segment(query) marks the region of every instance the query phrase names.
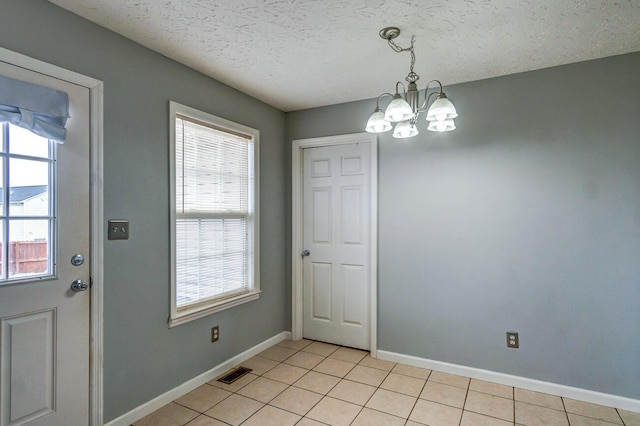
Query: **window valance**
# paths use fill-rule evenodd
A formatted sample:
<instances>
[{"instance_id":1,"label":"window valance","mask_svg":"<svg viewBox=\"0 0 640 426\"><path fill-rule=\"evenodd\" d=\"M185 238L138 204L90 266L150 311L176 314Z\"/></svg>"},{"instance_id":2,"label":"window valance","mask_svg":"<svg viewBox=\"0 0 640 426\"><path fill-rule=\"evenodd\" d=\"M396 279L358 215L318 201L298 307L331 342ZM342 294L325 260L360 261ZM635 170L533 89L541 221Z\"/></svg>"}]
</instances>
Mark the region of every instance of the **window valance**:
<instances>
[{"instance_id":1,"label":"window valance","mask_svg":"<svg viewBox=\"0 0 640 426\"><path fill-rule=\"evenodd\" d=\"M7 122L29 130L40 136L63 143L66 138L66 131L65 126L68 118L69 102L67 93L35 84L25 82L0 75L0 122Z\"/></svg>"}]
</instances>

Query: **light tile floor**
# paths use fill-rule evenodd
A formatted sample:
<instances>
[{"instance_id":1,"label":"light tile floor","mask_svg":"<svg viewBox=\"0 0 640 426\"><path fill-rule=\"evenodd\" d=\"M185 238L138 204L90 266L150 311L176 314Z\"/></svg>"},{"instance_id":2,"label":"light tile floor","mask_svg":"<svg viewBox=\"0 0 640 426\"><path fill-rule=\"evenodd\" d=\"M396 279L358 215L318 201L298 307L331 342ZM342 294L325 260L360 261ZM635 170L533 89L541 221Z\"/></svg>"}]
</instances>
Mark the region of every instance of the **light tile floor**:
<instances>
[{"instance_id":1,"label":"light tile floor","mask_svg":"<svg viewBox=\"0 0 640 426\"><path fill-rule=\"evenodd\" d=\"M259 426L312 426L316 425L389 426L401 425L458 426L544 425L601 426L621 425L640 426L640 414L449 374L370 358L367 352L308 340L296 341L283 341L241 364L254 370L230 385L212 380L137 422L135 426L221 426L228 425Z\"/></svg>"}]
</instances>

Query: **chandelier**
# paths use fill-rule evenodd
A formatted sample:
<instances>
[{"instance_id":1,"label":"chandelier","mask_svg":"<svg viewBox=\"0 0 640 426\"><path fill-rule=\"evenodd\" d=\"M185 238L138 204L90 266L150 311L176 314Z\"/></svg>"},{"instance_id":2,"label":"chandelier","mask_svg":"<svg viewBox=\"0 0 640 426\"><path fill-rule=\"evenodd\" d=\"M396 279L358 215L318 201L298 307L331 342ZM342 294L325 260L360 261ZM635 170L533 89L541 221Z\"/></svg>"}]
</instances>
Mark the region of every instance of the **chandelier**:
<instances>
[{"instance_id":1,"label":"chandelier","mask_svg":"<svg viewBox=\"0 0 640 426\"><path fill-rule=\"evenodd\" d=\"M378 96L375 109L368 121L365 130L372 133L379 133L386 132L392 129L392 123L395 123L393 138L407 138L415 136L419 133L416 125L419 114L426 112L426 121L429 123L427 129L431 131L444 132L454 130L455 126L454 120L458 115L454 106L448 99L442 89L442 84L437 80L430 81L425 89L425 98L423 104L419 103L419 91L416 83L420 77L413 70L415 62L414 37L412 37L410 47L404 48L397 45L393 40L400 35L400 29L396 27L386 27L379 31L380 37L387 40L390 47L397 53L409 52L411 56L410 72L405 79L408 84L407 89L401 81L396 82L395 95L384 93ZM385 96L389 96L393 98L384 112L379 108L380 99ZM433 92L427 95L429 87L433 82L439 86L439 91ZM402 86L402 96L398 89ZM435 97L429 106L429 103L434 95Z\"/></svg>"}]
</instances>

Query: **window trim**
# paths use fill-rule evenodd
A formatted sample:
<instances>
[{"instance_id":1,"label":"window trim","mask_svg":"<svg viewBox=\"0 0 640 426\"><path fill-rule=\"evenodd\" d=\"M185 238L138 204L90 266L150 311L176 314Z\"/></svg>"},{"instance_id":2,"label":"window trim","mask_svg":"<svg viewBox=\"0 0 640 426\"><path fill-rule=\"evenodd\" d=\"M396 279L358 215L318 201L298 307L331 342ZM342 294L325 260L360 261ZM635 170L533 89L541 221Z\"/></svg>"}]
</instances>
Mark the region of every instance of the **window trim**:
<instances>
[{"instance_id":1,"label":"window trim","mask_svg":"<svg viewBox=\"0 0 640 426\"><path fill-rule=\"evenodd\" d=\"M169 105L170 142L169 146L170 172L170 264L170 312L168 323L170 328L258 299L260 294L259 263L259 195L260 191L259 176L259 131L254 129L190 107L171 101ZM249 198L254 208L249 215L248 228L249 290L219 298L215 298L203 301L182 309L177 309L176 236L176 152L176 116L180 116L199 122L203 125L231 133L246 136L253 142L253 197Z\"/></svg>"}]
</instances>

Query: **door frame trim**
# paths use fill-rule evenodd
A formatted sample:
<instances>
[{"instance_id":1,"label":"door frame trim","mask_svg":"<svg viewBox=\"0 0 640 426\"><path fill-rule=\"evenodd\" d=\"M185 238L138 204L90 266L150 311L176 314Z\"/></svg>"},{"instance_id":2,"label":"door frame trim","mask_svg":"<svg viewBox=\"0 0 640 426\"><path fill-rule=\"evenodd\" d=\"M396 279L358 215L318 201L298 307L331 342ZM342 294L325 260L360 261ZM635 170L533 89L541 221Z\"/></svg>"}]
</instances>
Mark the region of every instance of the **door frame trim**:
<instances>
[{"instance_id":1,"label":"door frame trim","mask_svg":"<svg viewBox=\"0 0 640 426\"><path fill-rule=\"evenodd\" d=\"M103 280L104 238L102 226L103 220L103 82L13 51L0 47L0 61L72 83L89 89L90 101L89 117L90 121L90 191L91 195L90 206L90 246L91 252L90 263L92 283L90 294L90 340L89 344L90 356L89 390L90 394L89 420L91 426L98 426L103 424Z\"/></svg>"},{"instance_id":2,"label":"door frame trim","mask_svg":"<svg viewBox=\"0 0 640 426\"><path fill-rule=\"evenodd\" d=\"M371 181L370 214L370 310L370 348L371 356L375 358L377 353L377 234L378 160L377 135L369 133L356 133L351 134L293 140L292 157L292 251L291 255L292 273L292 340L298 340L302 338L303 321L303 259L299 254L303 249L303 149L314 147L342 145L358 143L371 143L371 156L370 177Z\"/></svg>"}]
</instances>

